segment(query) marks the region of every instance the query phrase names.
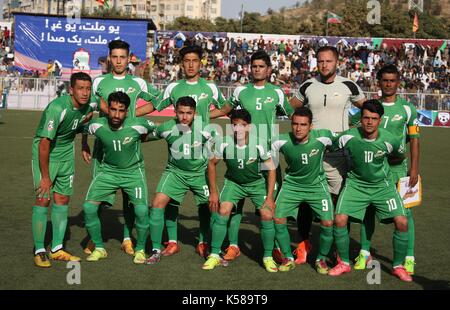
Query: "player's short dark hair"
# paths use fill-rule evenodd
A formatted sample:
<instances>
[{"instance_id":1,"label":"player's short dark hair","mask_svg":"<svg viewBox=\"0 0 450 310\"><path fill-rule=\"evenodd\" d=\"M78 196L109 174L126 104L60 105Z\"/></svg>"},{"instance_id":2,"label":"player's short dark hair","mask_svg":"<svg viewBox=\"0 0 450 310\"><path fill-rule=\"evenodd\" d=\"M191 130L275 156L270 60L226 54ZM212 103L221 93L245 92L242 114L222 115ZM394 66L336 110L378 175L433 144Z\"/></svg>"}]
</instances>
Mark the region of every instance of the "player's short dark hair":
<instances>
[{"instance_id":1,"label":"player's short dark hair","mask_svg":"<svg viewBox=\"0 0 450 310\"><path fill-rule=\"evenodd\" d=\"M87 74L83 72L76 72L78 73L73 73L70 78L70 86L73 87L75 86L77 80L88 81L92 83L92 81L91 77Z\"/></svg>"},{"instance_id":2,"label":"player's short dark hair","mask_svg":"<svg viewBox=\"0 0 450 310\"><path fill-rule=\"evenodd\" d=\"M176 103L176 107L181 106L187 106L193 108L195 111L196 109L196 102L193 98L188 96L184 96L179 98Z\"/></svg>"},{"instance_id":3,"label":"player's short dark hair","mask_svg":"<svg viewBox=\"0 0 450 310\"><path fill-rule=\"evenodd\" d=\"M240 119L244 121L249 124L251 123L251 115L248 110L244 109L233 109L229 115L231 122L235 119Z\"/></svg>"},{"instance_id":4,"label":"player's short dark hair","mask_svg":"<svg viewBox=\"0 0 450 310\"><path fill-rule=\"evenodd\" d=\"M297 116L308 117L310 124L312 124L313 114L311 110L307 107L306 106L302 106L295 109L293 114L292 116L292 120L294 116Z\"/></svg>"},{"instance_id":5,"label":"player's short dark hair","mask_svg":"<svg viewBox=\"0 0 450 310\"><path fill-rule=\"evenodd\" d=\"M339 53L336 47L332 46L323 46L319 48L316 53L318 59L319 53L328 51L333 53L336 59L339 59Z\"/></svg>"},{"instance_id":6,"label":"player's short dark hair","mask_svg":"<svg viewBox=\"0 0 450 310\"><path fill-rule=\"evenodd\" d=\"M186 55L190 53L194 53L198 55L199 59L202 59L203 53L203 51L201 47L194 45L190 46L183 47L180 51L180 59L183 60L185 56Z\"/></svg>"},{"instance_id":7,"label":"player's short dark hair","mask_svg":"<svg viewBox=\"0 0 450 310\"><path fill-rule=\"evenodd\" d=\"M384 108L380 101L375 99L371 99L364 102L361 108L361 117L362 119L364 109L365 110L367 110L373 113L377 113L380 117L384 114Z\"/></svg>"},{"instance_id":8,"label":"player's short dark hair","mask_svg":"<svg viewBox=\"0 0 450 310\"><path fill-rule=\"evenodd\" d=\"M255 60L263 60L269 68L270 66L271 68L271 62L270 57L266 52L262 50L257 50L251 57L251 63L252 65Z\"/></svg>"},{"instance_id":9,"label":"player's short dark hair","mask_svg":"<svg viewBox=\"0 0 450 310\"><path fill-rule=\"evenodd\" d=\"M400 78L400 74L396 66L392 64L390 64L382 67L377 73L377 80L381 81L383 74L396 74L398 79Z\"/></svg>"},{"instance_id":10,"label":"player's short dark hair","mask_svg":"<svg viewBox=\"0 0 450 310\"><path fill-rule=\"evenodd\" d=\"M118 102L124 105L125 105L126 109L128 109L130 105L130 97L125 93L121 91L111 93L108 97L108 106L111 106L111 103L114 102Z\"/></svg>"},{"instance_id":11,"label":"player's short dark hair","mask_svg":"<svg viewBox=\"0 0 450 310\"><path fill-rule=\"evenodd\" d=\"M130 45L126 42L122 40L113 40L108 44L109 50L110 55L112 51L112 50L117 49L126 49L128 56L130 52Z\"/></svg>"}]
</instances>

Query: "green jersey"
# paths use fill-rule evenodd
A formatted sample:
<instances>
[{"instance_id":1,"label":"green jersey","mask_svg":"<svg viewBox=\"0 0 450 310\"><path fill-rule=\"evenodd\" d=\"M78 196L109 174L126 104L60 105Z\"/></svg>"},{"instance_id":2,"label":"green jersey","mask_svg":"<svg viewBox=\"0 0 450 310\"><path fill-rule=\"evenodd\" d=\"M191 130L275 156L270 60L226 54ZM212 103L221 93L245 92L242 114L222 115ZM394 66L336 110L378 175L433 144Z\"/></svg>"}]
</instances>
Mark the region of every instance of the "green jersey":
<instances>
[{"instance_id":1,"label":"green jersey","mask_svg":"<svg viewBox=\"0 0 450 310\"><path fill-rule=\"evenodd\" d=\"M390 155L397 156L403 156L404 152L404 148L400 140L388 131L383 129L378 129L378 137L373 140L368 140L364 138L361 128L353 128L342 133L339 137L336 143L338 148L347 149L352 162L352 167L348 174L348 180L357 184L357 186L368 187L386 187L392 184L389 165L386 158Z\"/></svg>"},{"instance_id":2,"label":"green jersey","mask_svg":"<svg viewBox=\"0 0 450 310\"><path fill-rule=\"evenodd\" d=\"M110 126L106 117L100 117L90 122L87 129L89 133L93 135L102 142L102 148L104 155L101 166L103 172L122 173L131 172L142 167L144 162L141 150L141 136L146 135L154 131L156 127L154 123L143 118L137 118L127 117L124 121L123 125L117 130L113 130Z\"/></svg>"},{"instance_id":3,"label":"green jersey","mask_svg":"<svg viewBox=\"0 0 450 310\"><path fill-rule=\"evenodd\" d=\"M311 130L308 140L303 143L298 143L292 133L283 134L276 138L272 144L274 151L278 151L283 154L287 164L285 179L283 180L290 182L294 182L302 188L314 187L326 179L325 172L323 166L323 156L327 147L331 147L333 143L337 138L336 135L329 130Z\"/></svg>"},{"instance_id":4,"label":"green jersey","mask_svg":"<svg viewBox=\"0 0 450 310\"><path fill-rule=\"evenodd\" d=\"M156 130L156 136L166 140L168 147L168 163L166 167L166 170L177 172L184 175L195 176L204 175L206 170L212 144L212 136L207 132L203 131L201 120L199 119L195 121L189 129L189 127L180 125L175 118L159 125Z\"/></svg>"},{"instance_id":5,"label":"green jersey","mask_svg":"<svg viewBox=\"0 0 450 310\"><path fill-rule=\"evenodd\" d=\"M248 183L263 179L261 171L261 164L271 158L271 153L267 149L267 143L259 141L257 144L256 137L252 138L250 136L249 143L246 145L240 146L235 143L234 137L226 136L221 144L216 146L215 157L224 159L227 169L224 177L240 185L248 184Z\"/></svg>"},{"instance_id":6,"label":"green jersey","mask_svg":"<svg viewBox=\"0 0 450 310\"><path fill-rule=\"evenodd\" d=\"M225 102L225 99L215 83L206 80L200 77L197 82L190 82L183 79L168 85L165 90L158 98L155 107L156 110L160 111L171 105L175 105L179 98L186 96L192 97L196 102L196 113L201 117L204 124L209 124L210 116L210 105L212 104L217 108L221 109Z\"/></svg>"},{"instance_id":7,"label":"green jersey","mask_svg":"<svg viewBox=\"0 0 450 310\"><path fill-rule=\"evenodd\" d=\"M39 160L39 142L41 138L47 138L51 140L50 147L50 161L65 161L74 160L74 140L76 135L82 127L85 120L89 113L93 111L92 107L88 104L83 105L78 109L74 108L71 96L62 96L55 99L49 103L43 112L33 142L33 159Z\"/></svg>"},{"instance_id":8,"label":"green jersey","mask_svg":"<svg viewBox=\"0 0 450 310\"><path fill-rule=\"evenodd\" d=\"M261 137L269 143L271 143L271 138L277 135L275 123L277 110L289 117L293 114L293 110L289 103L287 98L283 92L279 87L269 83L264 84L266 85L260 87L253 84L249 84L242 86L236 88L230 101L234 109L239 107L248 110L252 118L252 122L256 127L258 137Z\"/></svg>"},{"instance_id":9,"label":"green jersey","mask_svg":"<svg viewBox=\"0 0 450 310\"><path fill-rule=\"evenodd\" d=\"M98 105L100 104L100 97L104 99L106 103L110 94L117 91L125 92L130 98L130 105L128 111L128 116L132 117L136 117L136 104L139 98L147 101L151 101L158 97L160 93L158 90L141 78L128 74L121 77L115 76L111 73L102 75L94 79L92 87L92 93Z\"/></svg>"}]
</instances>

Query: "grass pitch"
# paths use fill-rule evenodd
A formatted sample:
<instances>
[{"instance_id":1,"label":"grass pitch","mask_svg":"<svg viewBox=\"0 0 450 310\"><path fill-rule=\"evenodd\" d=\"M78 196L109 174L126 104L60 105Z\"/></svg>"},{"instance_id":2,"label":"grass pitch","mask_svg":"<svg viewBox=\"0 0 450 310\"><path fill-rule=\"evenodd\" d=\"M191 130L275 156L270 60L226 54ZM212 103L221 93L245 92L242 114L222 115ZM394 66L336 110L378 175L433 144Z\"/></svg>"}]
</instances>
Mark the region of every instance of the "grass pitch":
<instances>
[{"instance_id":1,"label":"grass pitch","mask_svg":"<svg viewBox=\"0 0 450 310\"><path fill-rule=\"evenodd\" d=\"M398 289L449 289L450 285L450 236L449 179L450 129L422 128L420 170L423 181L423 205L414 209L416 228L416 273L413 283L403 283L390 275L392 252L392 226L377 225L372 244L375 258L381 265L381 285L368 285L366 278L370 271L353 271L349 274L336 278L318 275L314 269L314 258L317 253L318 231L317 223L313 227L313 253L309 258L308 264L300 266L290 272L270 274L263 269L261 261L262 249L254 207L247 201L239 239L242 255L227 267L219 267L210 272L200 269L203 261L194 251L198 233L197 213L192 195L187 195L180 211L179 228L181 252L175 256L163 258L157 266L134 265L131 258L120 251L123 223L120 193L117 198L114 207L102 213L103 235L109 258L97 263L81 262L81 285L68 285L66 279L69 270L63 262L53 262L51 269L39 269L34 266L32 249L31 210L34 200L31 172L31 144L41 112L19 111L0 111L0 186L1 200L0 207L1 247L0 264L2 268L0 279L0 289L167 289L184 290L191 289L246 290L353 289L389 290ZM66 248L74 254L86 258L82 251L86 240L86 231L83 225L82 203L91 179L91 169L82 161L78 137L77 141L75 191L70 203L70 215L66 237ZM167 160L166 145L164 141L146 143L143 147L146 164L149 192L152 200L156 186ZM355 257L358 249L359 225L352 225L351 236L351 256ZM290 225L292 241L296 241L296 225ZM50 217L47 228L47 245L51 235ZM289 124L285 121L281 127L281 132L289 130ZM219 175L223 175L224 165L220 164Z\"/></svg>"}]
</instances>

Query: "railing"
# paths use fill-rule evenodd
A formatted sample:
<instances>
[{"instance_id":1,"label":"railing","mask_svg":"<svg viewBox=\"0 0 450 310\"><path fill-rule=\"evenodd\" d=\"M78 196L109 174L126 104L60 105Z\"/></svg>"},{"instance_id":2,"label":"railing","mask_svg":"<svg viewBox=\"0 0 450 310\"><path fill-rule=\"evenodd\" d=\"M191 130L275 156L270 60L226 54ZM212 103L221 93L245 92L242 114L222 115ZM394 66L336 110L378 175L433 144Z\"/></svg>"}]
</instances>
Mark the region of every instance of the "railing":
<instances>
[{"instance_id":1,"label":"railing","mask_svg":"<svg viewBox=\"0 0 450 310\"><path fill-rule=\"evenodd\" d=\"M0 102L0 107L14 109L37 110L43 110L49 102L62 93L67 92L69 88L68 82L60 80L54 78L50 79L36 78L10 77L0 77L0 92L2 99ZM399 95L410 102L421 110L450 110L450 94L407 93L400 93ZM231 97L236 86L218 86L226 98ZM168 85L159 83L153 85L159 89L163 89ZM374 97L377 93L364 92L369 99ZM294 95L296 91L291 91L290 96Z\"/></svg>"}]
</instances>

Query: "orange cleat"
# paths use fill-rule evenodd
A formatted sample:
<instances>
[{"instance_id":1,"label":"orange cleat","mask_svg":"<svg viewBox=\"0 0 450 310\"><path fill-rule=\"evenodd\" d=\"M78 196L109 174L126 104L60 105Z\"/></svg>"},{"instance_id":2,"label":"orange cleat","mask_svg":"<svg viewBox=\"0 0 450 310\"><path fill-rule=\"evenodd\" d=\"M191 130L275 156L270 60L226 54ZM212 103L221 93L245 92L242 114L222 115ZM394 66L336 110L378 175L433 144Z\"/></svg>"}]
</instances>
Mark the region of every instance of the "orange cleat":
<instances>
[{"instance_id":1,"label":"orange cleat","mask_svg":"<svg viewBox=\"0 0 450 310\"><path fill-rule=\"evenodd\" d=\"M295 261L294 261L297 265L306 263L307 261L307 257L308 253L313 249L309 240L305 240L301 242L300 242L297 247L294 251L293 253L296 257Z\"/></svg>"},{"instance_id":2,"label":"orange cleat","mask_svg":"<svg viewBox=\"0 0 450 310\"><path fill-rule=\"evenodd\" d=\"M171 256L179 252L180 252L180 247L177 242L165 242L164 245L166 246L164 250L162 250L161 255L164 256Z\"/></svg>"},{"instance_id":3,"label":"orange cleat","mask_svg":"<svg viewBox=\"0 0 450 310\"><path fill-rule=\"evenodd\" d=\"M226 254L222 257L226 260L229 261L231 261L235 259L240 256L240 251L239 247L234 245L230 245L226 250Z\"/></svg>"},{"instance_id":4,"label":"orange cleat","mask_svg":"<svg viewBox=\"0 0 450 310\"><path fill-rule=\"evenodd\" d=\"M206 258L208 257L210 253L209 254L208 244L203 242L202 242L197 245L195 252L199 254L201 257Z\"/></svg>"}]
</instances>

